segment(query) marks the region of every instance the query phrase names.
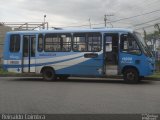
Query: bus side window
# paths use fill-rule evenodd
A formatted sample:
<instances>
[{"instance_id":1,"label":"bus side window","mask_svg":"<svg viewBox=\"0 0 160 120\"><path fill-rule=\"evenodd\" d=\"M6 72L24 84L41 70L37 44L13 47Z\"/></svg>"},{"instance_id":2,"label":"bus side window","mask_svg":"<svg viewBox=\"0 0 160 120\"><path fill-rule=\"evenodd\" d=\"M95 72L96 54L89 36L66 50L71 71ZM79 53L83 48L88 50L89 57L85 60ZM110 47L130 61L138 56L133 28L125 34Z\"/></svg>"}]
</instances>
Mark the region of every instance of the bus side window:
<instances>
[{"instance_id":1,"label":"bus side window","mask_svg":"<svg viewBox=\"0 0 160 120\"><path fill-rule=\"evenodd\" d=\"M23 36L23 57L29 57L29 36Z\"/></svg>"},{"instance_id":2,"label":"bus side window","mask_svg":"<svg viewBox=\"0 0 160 120\"><path fill-rule=\"evenodd\" d=\"M81 52L99 52L101 49L101 34L99 33L76 33L74 34L73 45L73 51L78 52L78 51Z\"/></svg>"},{"instance_id":3,"label":"bus side window","mask_svg":"<svg viewBox=\"0 0 160 120\"><path fill-rule=\"evenodd\" d=\"M88 34L88 51L95 52L99 52L101 49L101 34L95 33L90 33L92 34Z\"/></svg>"},{"instance_id":4,"label":"bus side window","mask_svg":"<svg viewBox=\"0 0 160 120\"><path fill-rule=\"evenodd\" d=\"M77 33L79 34L74 34L73 45L73 51L79 52L77 51L86 52L87 50L87 45L86 34L82 33Z\"/></svg>"},{"instance_id":5,"label":"bus side window","mask_svg":"<svg viewBox=\"0 0 160 120\"><path fill-rule=\"evenodd\" d=\"M120 43L121 52L124 52L132 54L141 54L141 52L137 43L134 37L129 34L122 34L121 37L121 45Z\"/></svg>"},{"instance_id":6,"label":"bus side window","mask_svg":"<svg viewBox=\"0 0 160 120\"><path fill-rule=\"evenodd\" d=\"M44 35L40 34L38 36L38 52L42 52L43 50L43 36Z\"/></svg>"},{"instance_id":7,"label":"bus side window","mask_svg":"<svg viewBox=\"0 0 160 120\"><path fill-rule=\"evenodd\" d=\"M10 49L9 47L10 51L11 52L19 52L20 48L20 35L16 34L15 35L11 35L10 38Z\"/></svg>"},{"instance_id":8,"label":"bus side window","mask_svg":"<svg viewBox=\"0 0 160 120\"><path fill-rule=\"evenodd\" d=\"M59 35L59 36L61 40L61 51L67 52L71 51L71 35L69 34L63 34Z\"/></svg>"},{"instance_id":9,"label":"bus side window","mask_svg":"<svg viewBox=\"0 0 160 120\"><path fill-rule=\"evenodd\" d=\"M55 33L49 33L51 34L46 34L45 37L44 41L45 47L45 51L50 52L67 52L71 51L71 34L61 33L63 34L59 33L61 34Z\"/></svg>"},{"instance_id":10,"label":"bus side window","mask_svg":"<svg viewBox=\"0 0 160 120\"><path fill-rule=\"evenodd\" d=\"M36 50L35 52L36 39L37 38L33 37L31 39L31 57L35 57L35 54Z\"/></svg>"}]
</instances>

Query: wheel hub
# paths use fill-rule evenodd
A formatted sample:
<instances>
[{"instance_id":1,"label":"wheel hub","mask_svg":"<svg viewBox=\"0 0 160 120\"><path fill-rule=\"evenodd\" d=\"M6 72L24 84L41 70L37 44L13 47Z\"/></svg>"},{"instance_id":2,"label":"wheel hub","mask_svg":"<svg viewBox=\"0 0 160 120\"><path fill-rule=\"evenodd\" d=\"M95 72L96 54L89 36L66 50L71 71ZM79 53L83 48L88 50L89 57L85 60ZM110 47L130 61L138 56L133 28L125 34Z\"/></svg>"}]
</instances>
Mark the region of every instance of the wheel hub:
<instances>
[{"instance_id":1,"label":"wheel hub","mask_svg":"<svg viewBox=\"0 0 160 120\"><path fill-rule=\"evenodd\" d=\"M127 74L127 79L132 80L134 80L134 76L135 77L133 73L131 72Z\"/></svg>"}]
</instances>

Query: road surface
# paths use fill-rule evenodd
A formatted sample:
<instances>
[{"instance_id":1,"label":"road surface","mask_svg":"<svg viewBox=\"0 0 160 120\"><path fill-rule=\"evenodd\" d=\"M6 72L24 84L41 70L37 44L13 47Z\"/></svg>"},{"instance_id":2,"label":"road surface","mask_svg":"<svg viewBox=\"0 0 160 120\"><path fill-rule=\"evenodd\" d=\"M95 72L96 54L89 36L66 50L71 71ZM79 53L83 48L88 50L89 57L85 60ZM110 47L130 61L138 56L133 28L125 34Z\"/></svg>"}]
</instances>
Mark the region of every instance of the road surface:
<instances>
[{"instance_id":1,"label":"road surface","mask_svg":"<svg viewBox=\"0 0 160 120\"><path fill-rule=\"evenodd\" d=\"M103 114L104 113L114 113L112 114L129 113L160 113L160 81L151 81L149 80L143 81L139 84L126 84L121 80L116 80L106 79L108 80L98 78L92 79L87 79L73 78L66 80L60 80L53 82L44 81L40 78L27 78L5 77L0 77L0 113L47 113L51 114L76 113L82 113L88 114L99 113Z\"/></svg>"}]
</instances>

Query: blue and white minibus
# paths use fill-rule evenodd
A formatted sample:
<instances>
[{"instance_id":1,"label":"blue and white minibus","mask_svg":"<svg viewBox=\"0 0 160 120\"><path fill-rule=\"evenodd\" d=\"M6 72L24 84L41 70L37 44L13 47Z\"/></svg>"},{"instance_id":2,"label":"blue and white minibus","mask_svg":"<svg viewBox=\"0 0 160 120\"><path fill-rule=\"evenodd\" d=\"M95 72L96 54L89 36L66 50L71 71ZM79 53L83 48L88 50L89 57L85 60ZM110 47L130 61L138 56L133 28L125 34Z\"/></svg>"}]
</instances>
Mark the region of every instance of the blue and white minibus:
<instances>
[{"instance_id":1,"label":"blue and white minibus","mask_svg":"<svg viewBox=\"0 0 160 120\"><path fill-rule=\"evenodd\" d=\"M129 29L115 28L105 28L101 29L65 29L51 30L29 31L17 31L7 32L6 34L4 46L4 55L3 53L4 61L4 69L10 72L21 73L29 73L42 74L45 80L56 80L57 77L64 78L70 76L84 76L103 77L112 75L123 75L125 81L132 83L137 83L142 77L152 75L154 71L155 65L154 59L152 54L144 40L139 33Z\"/></svg>"}]
</instances>

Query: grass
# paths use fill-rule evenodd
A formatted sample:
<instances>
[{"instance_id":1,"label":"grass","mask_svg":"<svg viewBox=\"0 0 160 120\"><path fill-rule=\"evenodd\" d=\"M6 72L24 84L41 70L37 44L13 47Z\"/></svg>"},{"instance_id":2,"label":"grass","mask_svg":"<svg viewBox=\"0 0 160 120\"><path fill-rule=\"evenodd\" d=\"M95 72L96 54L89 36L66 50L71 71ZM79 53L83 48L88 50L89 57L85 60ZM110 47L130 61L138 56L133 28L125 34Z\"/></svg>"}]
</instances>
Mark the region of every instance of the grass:
<instances>
[{"instance_id":1,"label":"grass","mask_svg":"<svg viewBox=\"0 0 160 120\"><path fill-rule=\"evenodd\" d=\"M9 73L1 68L0 69L0 74L7 74Z\"/></svg>"},{"instance_id":2,"label":"grass","mask_svg":"<svg viewBox=\"0 0 160 120\"><path fill-rule=\"evenodd\" d=\"M157 71L152 76L149 76L153 78L160 78L160 67L159 66L160 66L160 61L156 61L156 66L158 66L157 68ZM158 68L159 67L159 68Z\"/></svg>"},{"instance_id":3,"label":"grass","mask_svg":"<svg viewBox=\"0 0 160 120\"><path fill-rule=\"evenodd\" d=\"M29 77L27 76L31 77L34 76L35 77L39 77L41 75L37 74L23 73L22 74L11 72L6 71L1 68L1 65L0 67L0 76L6 76L7 78L7 76L20 77Z\"/></svg>"},{"instance_id":4,"label":"grass","mask_svg":"<svg viewBox=\"0 0 160 120\"><path fill-rule=\"evenodd\" d=\"M156 72L151 76L149 77L156 78L160 78L160 71L159 71L157 72Z\"/></svg>"},{"instance_id":5,"label":"grass","mask_svg":"<svg viewBox=\"0 0 160 120\"><path fill-rule=\"evenodd\" d=\"M15 74L4 70L3 71L1 64L0 66L0 74L3 75L7 74L7 75L11 74Z\"/></svg>"}]
</instances>

